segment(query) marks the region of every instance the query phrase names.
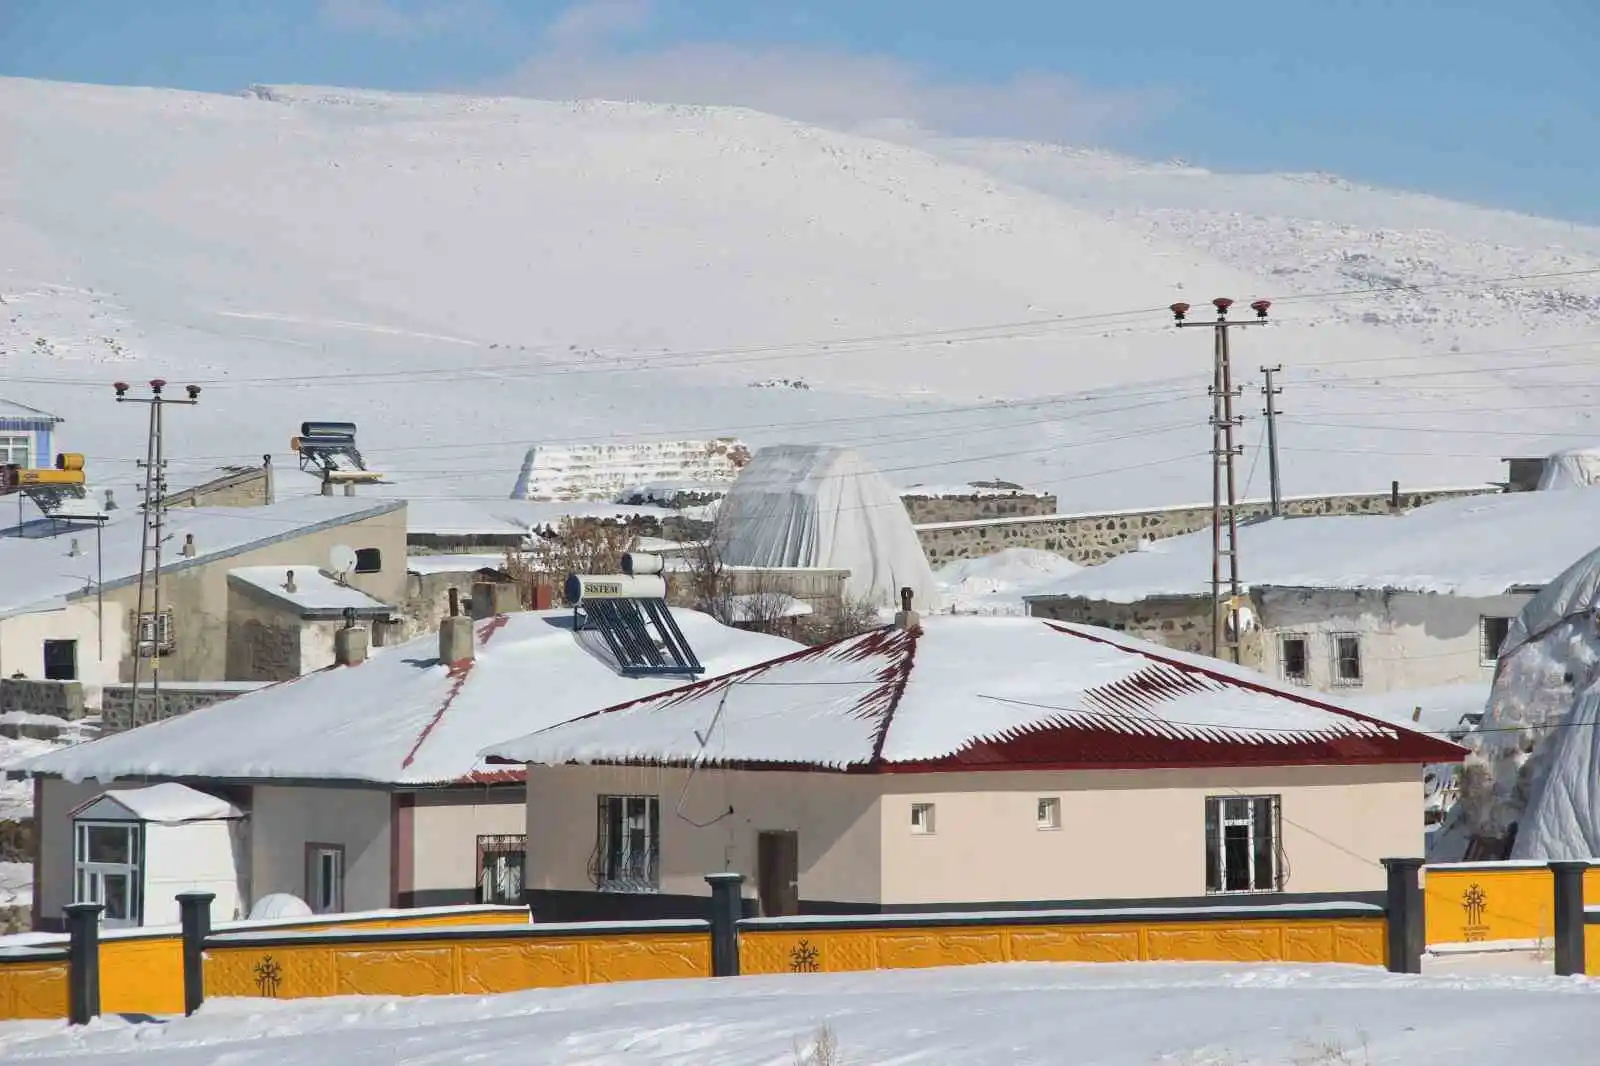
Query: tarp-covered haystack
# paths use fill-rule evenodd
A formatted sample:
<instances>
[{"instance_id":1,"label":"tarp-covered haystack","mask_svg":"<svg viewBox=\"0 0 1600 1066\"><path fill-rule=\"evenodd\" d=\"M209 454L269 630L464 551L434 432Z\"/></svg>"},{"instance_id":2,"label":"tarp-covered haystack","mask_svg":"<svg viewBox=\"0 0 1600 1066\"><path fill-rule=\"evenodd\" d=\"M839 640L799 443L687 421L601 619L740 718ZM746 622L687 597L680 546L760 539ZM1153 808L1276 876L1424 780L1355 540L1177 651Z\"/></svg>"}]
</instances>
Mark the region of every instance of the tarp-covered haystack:
<instances>
[{"instance_id":1,"label":"tarp-covered haystack","mask_svg":"<svg viewBox=\"0 0 1600 1066\"><path fill-rule=\"evenodd\" d=\"M1539 491L1590 488L1600 484L1600 447L1591 446L1563 450L1549 455L1545 460L1538 485Z\"/></svg>"},{"instance_id":2,"label":"tarp-covered haystack","mask_svg":"<svg viewBox=\"0 0 1600 1066\"><path fill-rule=\"evenodd\" d=\"M939 590L899 493L856 452L835 446L781 445L759 449L730 490L718 514L717 535L722 563L733 566L849 569L846 594L881 607L896 605L901 587L912 588L917 610L929 614L940 607Z\"/></svg>"},{"instance_id":3,"label":"tarp-covered haystack","mask_svg":"<svg viewBox=\"0 0 1600 1066\"><path fill-rule=\"evenodd\" d=\"M1430 855L1436 861L1470 859L1586 859L1600 854L1600 663L1600 550L1595 550L1561 574L1528 603L1511 626L1500 652L1495 680L1483 720L1463 741L1472 752L1463 769L1461 797Z\"/></svg>"}]
</instances>

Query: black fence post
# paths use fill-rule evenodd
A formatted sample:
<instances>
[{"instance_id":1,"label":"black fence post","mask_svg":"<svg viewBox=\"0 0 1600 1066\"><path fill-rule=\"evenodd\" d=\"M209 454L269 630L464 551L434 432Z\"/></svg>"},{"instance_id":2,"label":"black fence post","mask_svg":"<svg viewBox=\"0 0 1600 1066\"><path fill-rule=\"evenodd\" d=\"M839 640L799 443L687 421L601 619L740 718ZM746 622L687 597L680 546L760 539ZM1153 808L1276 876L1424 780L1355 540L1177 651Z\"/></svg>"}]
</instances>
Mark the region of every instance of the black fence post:
<instances>
[{"instance_id":1,"label":"black fence post","mask_svg":"<svg viewBox=\"0 0 1600 1066\"><path fill-rule=\"evenodd\" d=\"M742 916L742 892L743 874L734 871L707 875L705 879L711 885L711 919L712 974L716 977L738 976L740 972L740 953L738 937L738 924Z\"/></svg>"},{"instance_id":2,"label":"black fence post","mask_svg":"<svg viewBox=\"0 0 1600 1066\"><path fill-rule=\"evenodd\" d=\"M1421 955L1425 946L1424 903L1419 874L1425 860L1417 858L1388 858L1381 860L1387 872L1386 904L1386 967L1392 973L1421 973Z\"/></svg>"},{"instance_id":3,"label":"black fence post","mask_svg":"<svg viewBox=\"0 0 1600 1066\"><path fill-rule=\"evenodd\" d=\"M175 897L179 905L182 936L182 960L185 1012L186 1016L195 1013L204 1001L204 943L210 932L210 907L215 898L214 893L186 892Z\"/></svg>"},{"instance_id":4,"label":"black fence post","mask_svg":"<svg viewBox=\"0 0 1600 1066\"><path fill-rule=\"evenodd\" d=\"M1586 971L1585 934L1584 877L1590 863L1580 860L1550 861L1554 884L1554 973L1559 976L1583 975Z\"/></svg>"},{"instance_id":5,"label":"black fence post","mask_svg":"<svg viewBox=\"0 0 1600 1066\"><path fill-rule=\"evenodd\" d=\"M64 906L69 934L69 1022L74 1025L85 1025L100 1014L99 922L103 907L100 903L80 902Z\"/></svg>"}]
</instances>

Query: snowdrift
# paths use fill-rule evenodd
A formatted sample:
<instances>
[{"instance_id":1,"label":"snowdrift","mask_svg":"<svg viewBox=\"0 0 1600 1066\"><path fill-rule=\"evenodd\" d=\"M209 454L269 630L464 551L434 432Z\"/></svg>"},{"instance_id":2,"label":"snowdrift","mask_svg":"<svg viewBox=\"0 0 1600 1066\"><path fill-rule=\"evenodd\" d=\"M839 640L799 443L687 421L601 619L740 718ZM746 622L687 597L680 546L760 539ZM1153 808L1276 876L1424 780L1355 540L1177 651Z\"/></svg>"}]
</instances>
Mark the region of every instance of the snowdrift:
<instances>
[{"instance_id":1,"label":"snowdrift","mask_svg":"<svg viewBox=\"0 0 1600 1066\"><path fill-rule=\"evenodd\" d=\"M1481 724L1463 740L1471 752L1463 768L1461 797L1430 856L1435 862L1504 855L1514 859L1586 859L1600 854L1600 728L1600 551L1595 550L1570 567L1531 600L1511 626L1500 652L1496 676Z\"/></svg>"},{"instance_id":2,"label":"snowdrift","mask_svg":"<svg viewBox=\"0 0 1600 1066\"><path fill-rule=\"evenodd\" d=\"M940 591L899 494L856 452L835 446L781 445L760 449L727 494L719 513L716 533L723 563L730 566L848 568L847 594L883 606L897 605L899 588L911 587L917 609L926 614L939 610Z\"/></svg>"},{"instance_id":3,"label":"snowdrift","mask_svg":"<svg viewBox=\"0 0 1600 1066\"><path fill-rule=\"evenodd\" d=\"M1590 488L1600 483L1600 448L1584 447L1564 450L1549 455L1544 462L1538 487L1539 491Z\"/></svg>"}]
</instances>

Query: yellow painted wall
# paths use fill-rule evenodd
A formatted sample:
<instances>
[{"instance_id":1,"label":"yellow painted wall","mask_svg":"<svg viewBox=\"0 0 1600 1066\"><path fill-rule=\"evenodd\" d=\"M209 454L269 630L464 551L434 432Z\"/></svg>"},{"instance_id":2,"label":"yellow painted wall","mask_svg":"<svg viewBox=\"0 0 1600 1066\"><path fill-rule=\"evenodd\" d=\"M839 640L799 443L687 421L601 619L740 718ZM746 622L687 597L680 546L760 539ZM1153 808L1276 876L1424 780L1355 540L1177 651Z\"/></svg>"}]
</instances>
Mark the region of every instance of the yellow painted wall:
<instances>
[{"instance_id":1,"label":"yellow painted wall","mask_svg":"<svg viewBox=\"0 0 1600 1066\"><path fill-rule=\"evenodd\" d=\"M1600 976L1600 924L1586 924L1585 931L1585 973L1589 976Z\"/></svg>"},{"instance_id":2,"label":"yellow painted wall","mask_svg":"<svg viewBox=\"0 0 1600 1066\"><path fill-rule=\"evenodd\" d=\"M513 936L486 938L267 946L232 946L207 949L206 984L208 996L296 998L344 995L405 995L492 994L531 988L649 979L704 977L711 975L709 933L693 932L604 936Z\"/></svg>"},{"instance_id":3,"label":"yellow painted wall","mask_svg":"<svg viewBox=\"0 0 1600 1066\"><path fill-rule=\"evenodd\" d=\"M68 966L65 960L47 961L0 960L0 1019L10 1020L66 1018L68 1011Z\"/></svg>"},{"instance_id":4,"label":"yellow painted wall","mask_svg":"<svg viewBox=\"0 0 1600 1066\"><path fill-rule=\"evenodd\" d=\"M1385 923L1381 917L1332 920L1265 920L994 926L963 926L803 931L762 930L741 932L741 972L749 974L820 971L831 972L1012 962L1133 962L1137 961L1294 962L1334 962L1380 966L1384 963Z\"/></svg>"},{"instance_id":5,"label":"yellow painted wall","mask_svg":"<svg viewBox=\"0 0 1600 1066\"><path fill-rule=\"evenodd\" d=\"M1462 867L1429 867L1424 869L1425 937L1428 946L1512 940L1534 941L1551 939L1554 934L1554 879L1548 867L1532 866L1478 864ZM1590 871L1585 881L1586 899L1600 898L1600 871Z\"/></svg>"}]
</instances>

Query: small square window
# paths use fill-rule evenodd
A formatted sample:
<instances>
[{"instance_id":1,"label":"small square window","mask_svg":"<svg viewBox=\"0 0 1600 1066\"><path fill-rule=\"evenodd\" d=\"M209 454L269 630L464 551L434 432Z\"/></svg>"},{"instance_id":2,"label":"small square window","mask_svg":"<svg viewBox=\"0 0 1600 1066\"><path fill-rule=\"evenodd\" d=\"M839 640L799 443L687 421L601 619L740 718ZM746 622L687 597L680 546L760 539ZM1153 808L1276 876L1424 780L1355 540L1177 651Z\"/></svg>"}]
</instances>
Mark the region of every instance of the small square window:
<instances>
[{"instance_id":1,"label":"small square window","mask_svg":"<svg viewBox=\"0 0 1600 1066\"><path fill-rule=\"evenodd\" d=\"M381 550L377 548L360 548L356 552L355 572L359 574L380 572L382 568Z\"/></svg>"},{"instance_id":2,"label":"small square window","mask_svg":"<svg viewBox=\"0 0 1600 1066\"><path fill-rule=\"evenodd\" d=\"M932 834L934 830L934 821L935 809L933 803L913 803L911 809L911 826L913 834Z\"/></svg>"},{"instance_id":3,"label":"small square window","mask_svg":"<svg viewBox=\"0 0 1600 1066\"><path fill-rule=\"evenodd\" d=\"M1059 797L1043 797L1038 799L1036 819L1037 828L1041 830L1052 830L1059 829L1061 825L1061 810Z\"/></svg>"},{"instance_id":4,"label":"small square window","mask_svg":"<svg viewBox=\"0 0 1600 1066\"><path fill-rule=\"evenodd\" d=\"M1511 619L1506 617L1495 617L1485 616L1480 619L1480 659L1482 666L1496 666L1500 651L1508 636Z\"/></svg>"},{"instance_id":5,"label":"small square window","mask_svg":"<svg viewBox=\"0 0 1600 1066\"><path fill-rule=\"evenodd\" d=\"M1337 686L1348 687L1361 686L1363 679L1363 675L1360 639L1358 635L1350 634L1338 634L1333 637L1334 664L1333 682Z\"/></svg>"},{"instance_id":6,"label":"small square window","mask_svg":"<svg viewBox=\"0 0 1600 1066\"><path fill-rule=\"evenodd\" d=\"M1302 635L1286 635L1280 636L1280 657L1281 675L1284 680L1303 684L1308 681L1308 639Z\"/></svg>"}]
</instances>

